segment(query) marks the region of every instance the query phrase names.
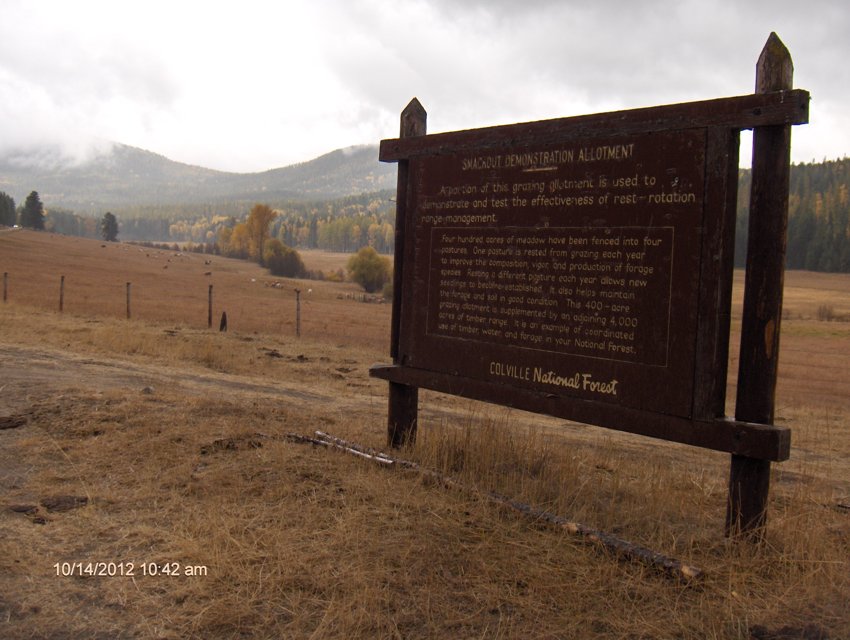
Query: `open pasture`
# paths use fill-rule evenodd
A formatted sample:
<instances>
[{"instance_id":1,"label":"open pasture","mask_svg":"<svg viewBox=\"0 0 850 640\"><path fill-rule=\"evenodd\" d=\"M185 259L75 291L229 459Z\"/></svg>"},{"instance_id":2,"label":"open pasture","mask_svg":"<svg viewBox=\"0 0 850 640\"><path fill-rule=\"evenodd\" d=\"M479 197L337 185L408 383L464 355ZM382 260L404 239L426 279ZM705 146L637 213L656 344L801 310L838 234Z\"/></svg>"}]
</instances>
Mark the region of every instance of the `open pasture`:
<instances>
[{"instance_id":1,"label":"open pasture","mask_svg":"<svg viewBox=\"0 0 850 640\"><path fill-rule=\"evenodd\" d=\"M0 422L0 488L0 636L12 638L773 638L848 638L850 626L850 382L850 276L788 272L782 333L777 421L792 427L792 459L774 466L766 545L755 549L727 541L723 536L727 456L423 392L419 443L400 454L461 481L470 490L457 492L426 476L291 442L284 436L319 429L380 449L385 443L386 387L366 374L370 364L387 361L390 305L355 302L353 284L275 279L251 263L22 231L0 231L0 272L9 272L9 301L0 307ZM700 582L684 585L642 565L621 562L571 535L500 510L485 498L491 490L640 544L704 570ZM347 256L303 253L308 269L343 267ZM302 339L295 339L295 287L302 290ZM741 274L736 275L732 345L740 318ZM206 328L208 284L214 284L214 329ZM122 576L87 575L87 564L99 562ZM132 320L125 320L125 285L132 283ZM66 275L64 311L58 314L59 276ZM230 331L216 331L221 310L227 311ZM736 375L737 357L732 349L729 378Z\"/></svg>"},{"instance_id":2,"label":"open pasture","mask_svg":"<svg viewBox=\"0 0 850 640\"><path fill-rule=\"evenodd\" d=\"M294 288L302 289L302 333L317 338L340 336L339 327L346 326L345 337L353 343L380 349L388 345L389 307L364 309L346 296L362 293L362 289L351 283L318 283L313 281L276 278L254 263L201 254L155 249L120 243L104 243L87 239L48 234L37 234L24 230L6 230L1 237L0 271L9 273L9 300L17 304L59 311L60 277L65 275L64 313L78 316L126 317L126 283L131 281L131 315L134 320L207 328L209 285L213 285L213 326L218 330L221 313L226 312L230 330L246 333L269 333L286 337L295 335L296 306ZM325 271L345 267L346 256L316 251L303 254L308 268Z\"/></svg>"}]
</instances>

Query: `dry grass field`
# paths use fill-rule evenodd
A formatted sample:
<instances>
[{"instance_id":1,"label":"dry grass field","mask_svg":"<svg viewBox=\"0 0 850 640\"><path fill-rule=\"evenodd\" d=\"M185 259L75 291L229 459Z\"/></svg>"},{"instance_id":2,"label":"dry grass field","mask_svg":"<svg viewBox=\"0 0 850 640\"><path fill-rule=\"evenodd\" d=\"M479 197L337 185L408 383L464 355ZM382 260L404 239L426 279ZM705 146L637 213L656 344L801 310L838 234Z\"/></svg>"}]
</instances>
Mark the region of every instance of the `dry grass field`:
<instances>
[{"instance_id":1,"label":"dry grass field","mask_svg":"<svg viewBox=\"0 0 850 640\"><path fill-rule=\"evenodd\" d=\"M354 284L275 279L250 263L113 244L18 230L0 230L0 272L8 272L8 298L0 312L0 638L397 638L848 639L850 631L850 276L791 272L787 275L776 421L792 428L792 459L774 466L766 543L755 548L723 538L728 456L423 392L418 443L401 454L464 484L458 491L420 472L385 467L338 451L292 442L286 433L309 435L318 429L371 447L384 448L386 384L367 377L370 364L387 361L390 305L354 301ZM575 536L493 505L491 490L697 566L705 573L699 581L679 582L648 566L624 561ZM346 256L303 253L308 269L343 267ZM302 289L302 338L295 338L295 288ZM207 291L214 285L214 328L207 329ZM125 286L132 281L132 320L125 319ZM64 311L58 312L60 275L65 275ZM740 273L732 319L740 320ZM217 332L221 311L228 314L229 332Z\"/></svg>"}]
</instances>

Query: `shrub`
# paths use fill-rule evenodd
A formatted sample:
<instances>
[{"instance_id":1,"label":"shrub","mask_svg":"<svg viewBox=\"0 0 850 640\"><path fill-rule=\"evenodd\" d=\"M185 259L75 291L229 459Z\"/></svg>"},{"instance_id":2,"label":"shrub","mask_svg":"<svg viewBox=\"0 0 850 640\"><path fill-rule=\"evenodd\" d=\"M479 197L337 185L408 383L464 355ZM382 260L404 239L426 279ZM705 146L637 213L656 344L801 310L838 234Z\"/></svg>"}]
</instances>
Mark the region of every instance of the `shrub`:
<instances>
[{"instance_id":1,"label":"shrub","mask_svg":"<svg viewBox=\"0 0 850 640\"><path fill-rule=\"evenodd\" d=\"M834 307L831 305L823 304L818 307L817 313L817 317L819 321L825 321L830 322L836 320L836 315L834 311Z\"/></svg>"},{"instance_id":2,"label":"shrub","mask_svg":"<svg viewBox=\"0 0 850 640\"><path fill-rule=\"evenodd\" d=\"M269 269L272 275L284 277L298 278L303 277L306 273L305 267L299 253L293 249L285 245L277 239L267 239L264 245L263 260L265 264Z\"/></svg>"},{"instance_id":3,"label":"shrub","mask_svg":"<svg viewBox=\"0 0 850 640\"><path fill-rule=\"evenodd\" d=\"M390 260L386 257L380 256L373 247L364 247L348 260L347 268L352 280L360 285L369 293L374 293L380 290L390 280Z\"/></svg>"}]
</instances>

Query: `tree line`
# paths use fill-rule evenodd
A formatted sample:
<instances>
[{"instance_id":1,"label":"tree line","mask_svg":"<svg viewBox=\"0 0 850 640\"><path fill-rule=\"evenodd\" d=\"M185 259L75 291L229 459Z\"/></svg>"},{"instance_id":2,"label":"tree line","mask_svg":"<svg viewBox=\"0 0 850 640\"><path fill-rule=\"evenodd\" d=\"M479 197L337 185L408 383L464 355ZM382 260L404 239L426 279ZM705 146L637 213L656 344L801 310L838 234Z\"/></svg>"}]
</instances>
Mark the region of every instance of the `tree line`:
<instances>
[{"instance_id":1,"label":"tree line","mask_svg":"<svg viewBox=\"0 0 850 640\"><path fill-rule=\"evenodd\" d=\"M87 237L97 237L95 233L107 241L117 241L118 225L117 219L111 212L107 212L99 222L91 218L84 218L66 210L57 209L46 212L38 191L32 191L27 197L23 205L16 208L13 198L4 192L0 192L0 225L9 226L19 226L36 230L47 230L71 235Z\"/></svg>"},{"instance_id":2,"label":"tree line","mask_svg":"<svg viewBox=\"0 0 850 640\"><path fill-rule=\"evenodd\" d=\"M847 194L850 183L850 157L838 160L792 166L790 176L788 232L786 258L786 268L825 272L850 273L850 199ZM741 172L739 183L738 214L738 226L736 236L736 266L745 266L745 261L749 207L750 171Z\"/></svg>"},{"instance_id":3,"label":"tree line","mask_svg":"<svg viewBox=\"0 0 850 640\"><path fill-rule=\"evenodd\" d=\"M307 271L299 253L291 247L272 235L273 223L282 213L265 204L255 204L244 221L220 229L212 251L230 257L255 261L261 266L269 269L272 275L296 278L308 277L325 279L325 275ZM352 280L363 286L368 293L378 292L390 281L390 260L379 254L373 246L361 246L348 262L347 268ZM286 224L277 226L277 234L286 236ZM209 244L201 245L207 250ZM339 273L338 278L342 279L343 275Z\"/></svg>"},{"instance_id":4,"label":"tree line","mask_svg":"<svg viewBox=\"0 0 850 640\"><path fill-rule=\"evenodd\" d=\"M787 253L787 268L850 273L850 158L838 160L793 165L791 169ZM394 249L394 203L389 190L326 201L268 203L275 214L268 224L268 238L278 240L283 247L353 253L364 247L372 247L378 254L391 254ZM119 212L118 229L122 239L195 244L206 251L265 260L265 249L250 241L248 225L250 210L244 202L213 205L143 208ZM80 216L71 211L49 207L42 213L44 228L60 233L103 238L103 220ZM736 266L743 267L745 262L749 208L750 170L741 170L739 174L738 209L736 236ZM29 226L30 222L39 220L26 203L17 209L9 196L0 191L0 224ZM283 252L275 244L272 251Z\"/></svg>"},{"instance_id":5,"label":"tree line","mask_svg":"<svg viewBox=\"0 0 850 640\"><path fill-rule=\"evenodd\" d=\"M45 217L43 204L37 192L33 191L29 195L23 205L17 208L13 198L4 192L0 192L0 224L7 226L13 226L17 224L23 227L39 230L45 229Z\"/></svg>"}]
</instances>

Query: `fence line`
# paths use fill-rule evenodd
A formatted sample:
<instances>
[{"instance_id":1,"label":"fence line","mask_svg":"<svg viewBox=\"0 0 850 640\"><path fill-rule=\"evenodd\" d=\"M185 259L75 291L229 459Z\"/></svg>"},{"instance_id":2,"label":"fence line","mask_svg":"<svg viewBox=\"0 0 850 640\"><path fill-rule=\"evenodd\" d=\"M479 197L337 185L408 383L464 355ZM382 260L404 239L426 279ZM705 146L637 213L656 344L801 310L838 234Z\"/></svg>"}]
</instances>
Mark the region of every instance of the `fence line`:
<instances>
[{"instance_id":1,"label":"fence line","mask_svg":"<svg viewBox=\"0 0 850 640\"><path fill-rule=\"evenodd\" d=\"M208 284L207 326L209 330L213 327L213 284ZM300 290L295 289L296 295L295 323L296 325L296 336L300 338L301 332L301 315ZM125 282L125 299L126 317L128 320L132 318L131 309L132 309L131 302L132 282ZM59 298L59 312L63 314L65 303L65 275L60 275ZM5 304L8 300L9 282L10 278L8 272L3 272L3 301Z\"/></svg>"}]
</instances>

